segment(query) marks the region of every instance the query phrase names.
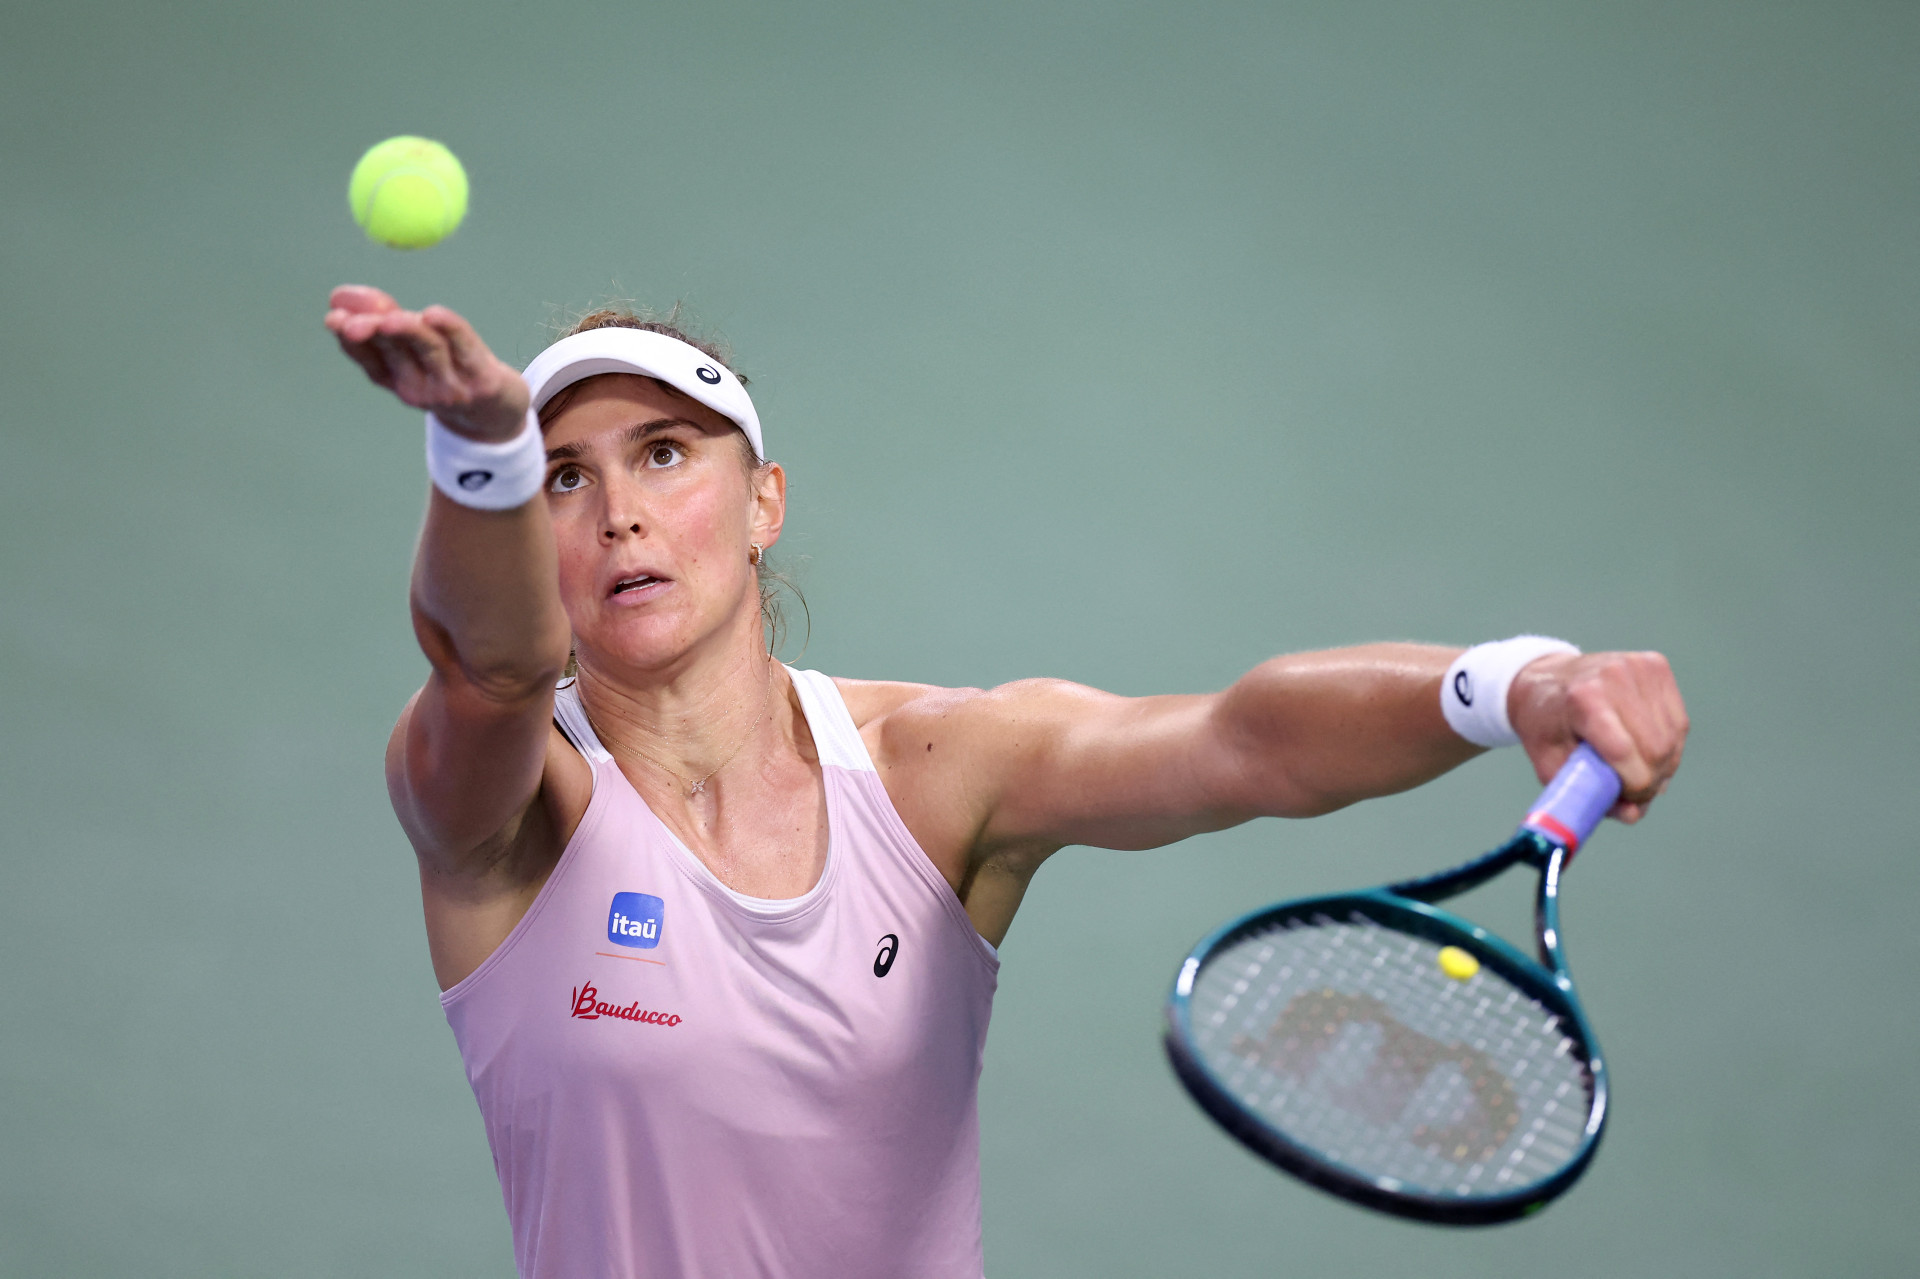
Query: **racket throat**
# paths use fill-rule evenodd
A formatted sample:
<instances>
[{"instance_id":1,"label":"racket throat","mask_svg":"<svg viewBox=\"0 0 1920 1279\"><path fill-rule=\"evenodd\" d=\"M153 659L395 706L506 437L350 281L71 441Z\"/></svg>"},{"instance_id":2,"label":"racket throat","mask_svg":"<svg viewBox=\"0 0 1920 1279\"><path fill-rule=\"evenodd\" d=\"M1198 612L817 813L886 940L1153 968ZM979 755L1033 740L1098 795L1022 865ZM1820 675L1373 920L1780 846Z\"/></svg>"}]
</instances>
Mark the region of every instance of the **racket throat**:
<instances>
[{"instance_id":1,"label":"racket throat","mask_svg":"<svg viewBox=\"0 0 1920 1279\"><path fill-rule=\"evenodd\" d=\"M1571 993L1572 982L1561 939L1559 912L1559 888L1561 877L1572 855L1565 847L1548 846L1542 861L1535 906L1535 927L1538 953L1541 963L1554 974L1557 985Z\"/></svg>"}]
</instances>

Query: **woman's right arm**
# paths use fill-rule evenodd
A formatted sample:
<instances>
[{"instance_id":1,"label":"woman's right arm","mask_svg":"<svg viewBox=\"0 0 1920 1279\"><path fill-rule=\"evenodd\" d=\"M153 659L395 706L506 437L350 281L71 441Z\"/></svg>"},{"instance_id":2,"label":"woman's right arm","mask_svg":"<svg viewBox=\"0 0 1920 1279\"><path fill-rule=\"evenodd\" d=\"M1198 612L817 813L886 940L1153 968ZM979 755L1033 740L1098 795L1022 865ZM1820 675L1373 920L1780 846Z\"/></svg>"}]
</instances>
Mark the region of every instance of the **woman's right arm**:
<instances>
[{"instance_id":1,"label":"woman's right arm","mask_svg":"<svg viewBox=\"0 0 1920 1279\"><path fill-rule=\"evenodd\" d=\"M568 660L570 635L557 590L555 549L543 495L505 511L477 510L452 501L436 489L432 491L412 575L411 604L415 632L432 669L427 681L403 711L388 748L387 777L394 808L419 857L432 933L437 896L458 915L461 902L489 914L496 899L530 897L558 852L562 821L551 794L540 804L554 735L551 724L554 685ZM493 355L465 321L445 307L408 312L379 290L345 285L332 293L326 325L369 378L415 408L432 410L449 429L479 441L506 441L523 430L529 395L520 374ZM581 760L571 757L581 775L565 791L591 788ZM441 937L435 935L436 967L441 967ZM565 771L567 759L555 750L555 762Z\"/></svg>"}]
</instances>

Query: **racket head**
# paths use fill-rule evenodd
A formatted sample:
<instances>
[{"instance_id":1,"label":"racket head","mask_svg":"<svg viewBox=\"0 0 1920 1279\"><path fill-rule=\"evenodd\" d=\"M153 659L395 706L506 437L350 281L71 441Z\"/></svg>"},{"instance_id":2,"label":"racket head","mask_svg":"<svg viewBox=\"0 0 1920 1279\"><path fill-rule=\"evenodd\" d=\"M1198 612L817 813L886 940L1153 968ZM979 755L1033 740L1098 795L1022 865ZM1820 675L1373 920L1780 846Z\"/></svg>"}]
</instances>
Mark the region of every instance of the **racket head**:
<instances>
[{"instance_id":1,"label":"racket head","mask_svg":"<svg viewBox=\"0 0 1920 1279\"><path fill-rule=\"evenodd\" d=\"M1565 973L1549 971L1492 934L1434 906L1383 889L1281 903L1227 924L1202 941L1183 963L1168 1004L1165 1043L1175 1071L1200 1106L1247 1147L1294 1175L1351 1201L1408 1218L1442 1224L1495 1224L1536 1211L1575 1183L1596 1151L1607 1113L1607 1079L1599 1048ZM1457 946L1479 961L1479 971L1463 982L1441 972L1438 951Z\"/></svg>"}]
</instances>

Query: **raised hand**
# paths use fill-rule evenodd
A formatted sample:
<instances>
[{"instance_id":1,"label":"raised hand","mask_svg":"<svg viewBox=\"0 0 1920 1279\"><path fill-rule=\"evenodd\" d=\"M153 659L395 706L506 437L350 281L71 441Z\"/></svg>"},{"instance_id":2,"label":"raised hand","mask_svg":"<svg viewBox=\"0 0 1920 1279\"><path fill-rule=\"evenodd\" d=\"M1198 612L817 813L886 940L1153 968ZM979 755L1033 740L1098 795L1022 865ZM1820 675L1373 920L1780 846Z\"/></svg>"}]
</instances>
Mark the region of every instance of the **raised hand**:
<instances>
[{"instance_id":1,"label":"raised hand","mask_svg":"<svg viewBox=\"0 0 1920 1279\"><path fill-rule=\"evenodd\" d=\"M377 384L393 392L405 404L433 412L448 428L476 439L503 441L518 435L525 425L530 393L519 373L494 355L465 320L450 309L435 304L417 312L405 310L389 295L371 286L343 285L332 290L325 322L345 353Z\"/></svg>"}]
</instances>

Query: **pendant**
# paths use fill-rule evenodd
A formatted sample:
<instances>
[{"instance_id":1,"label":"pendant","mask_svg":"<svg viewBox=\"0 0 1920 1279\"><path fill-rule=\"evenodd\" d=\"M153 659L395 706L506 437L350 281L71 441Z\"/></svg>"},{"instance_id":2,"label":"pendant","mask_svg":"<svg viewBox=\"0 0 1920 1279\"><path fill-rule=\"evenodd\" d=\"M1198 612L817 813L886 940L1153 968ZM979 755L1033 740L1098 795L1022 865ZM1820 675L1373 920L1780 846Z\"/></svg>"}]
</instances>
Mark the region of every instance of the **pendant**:
<instances>
[{"instance_id":1,"label":"pendant","mask_svg":"<svg viewBox=\"0 0 1920 1279\"><path fill-rule=\"evenodd\" d=\"M692 784L689 791L689 797L705 792L706 779L702 779Z\"/></svg>"}]
</instances>

